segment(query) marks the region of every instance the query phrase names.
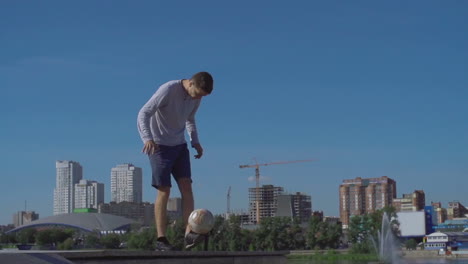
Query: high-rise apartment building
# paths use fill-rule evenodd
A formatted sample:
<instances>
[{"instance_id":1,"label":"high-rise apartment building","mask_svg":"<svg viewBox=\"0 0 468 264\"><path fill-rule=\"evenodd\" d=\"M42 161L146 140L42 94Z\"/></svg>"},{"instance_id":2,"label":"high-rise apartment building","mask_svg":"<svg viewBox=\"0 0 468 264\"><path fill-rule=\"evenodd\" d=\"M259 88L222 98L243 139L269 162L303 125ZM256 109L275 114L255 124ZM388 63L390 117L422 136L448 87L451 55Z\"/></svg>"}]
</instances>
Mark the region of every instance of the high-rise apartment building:
<instances>
[{"instance_id":1,"label":"high-rise apartment building","mask_svg":"<svg viewBox=\"0 0 468 264\"><path fill-rule=\"evenodd\" d=\"M343 181L339 188L340 214L340 218L344 228L347 228L351 216L360 215L371 213L388 206L392 205L392 201L396 198L396 182L392 179L385 176L377 178L364 178L358 177L354 179L348 179Z\"/></svg>"},{"instance_id":2,"label":"high-rise apartment building","mask_svg":"<svg viewBox=\"0 0 468 264\"><path fill-rule=\"evenodd\" d=\"M142 201L142 169L131 164L121 164L111 169L111 201L117 203L124 202L124 201L128 202L141 203Z\"/></svg>"},{"instance_id":3,"label":"high-rise apartment building","mask_svg":"<svg viewBox=\"0 0 468 264\"><path fill-rule=\"evenodd\" d=\"M54 190L54 205L53 214L56 215L69 213L73 213L75 202L74 186L82 179L83 175L83 171L82 167L78 162L72 161L56 161L56 187Z\"/></svg>"},{"instance_id":4,"label":"high-rise apartment building","mask_svg":"<svg viewBox=\"0 0 468 264\"><path fill-rule=\"evenodd\" d=\"M423 190L415 190L413 193L409 194L403 194L402 198L399 198L393 199L392 205L396 210L396 212L415 211L420 211L424 210L425 204L425 194Z\"/></svg>"},{"instance_id":5,"label":"high-rise apartment building","mask_svg":"<svg viewBox=\"0 0 468 264\"><path fill-rule=\"evenodd\" d=\"M424 210L424 209L426 205L425 194L423 190L415 190L412 195L412 204L418 212L419 211Z\"/></svg>"},{"instance_id":6,"label":"high-rise apartment building","mask_svg":"<svg viewBox=\"0 0 468 264\"><path fill-rule=\"evenodd\" d=\"M449 220L453 220L454 218L458 218L467 217L464 215L468 214L468 209L464 206L458 201L453 201L448 203L447 213L447 217Z\"/></svg>"},{"instance_id":7,"label":"high-rise apartment building","mask_svg":"<svg viewBox=\"0 0 468 264\"><path fill-rule=\"evenodd\" d=\"M98 209L98 205L101 203L104 203L104 184L94 181L84 180L80 180L79 183L75 184L75 208L89 208Z\"/></svg>"},{"instance_id":8,"label":"high-rise apartment building","mask_svg":"<svg viewBox=\"0 0 468 264\"><path fill-rule=\"evenodd\" d=\"M448 209L440 207L442 208L438 208L434 209L435 211L436 216L437 220L437 224L443 224L448 218L447 210Z\"/></svg>"},{"instance_id":9,"label":"high-rise apartment building","mask_svg":"<svg viewBox=\"0 0 468 264\"><path fill-rule=\"evenodd\" d=\"M175 198L170 198L168 199L167 208L168 211L182 211L182 199L179 197L173 197Z\"/></svg>"},{"instance_id":10,"label":"high-rise apartment building","mask_svg":"<svg viewBox=\"0 0 468 264\"><path fill-rule=\"evenodd\" d=\"M305 223L310 219L312 210L311 196L298 192L294 194L282 194L278 195L278 204L277 209L276 216L281 216L285 217L298 218L301 223Z\"/></svg>"},{"instance_id":11,"label":"high-rise apartment building","mask_svg":"<svg viewBox=\"0 0 468 264\"><path fill-rule=\"evenodd\" d=\"M431 202L431 205L433 208L435 216L435 221L433 221L433 224L440 224L444 223L447 219L447 211L444 207L443 209L441 202Z\"/></svg>"},{"instance_id":12,"label":"high-rise apartment building","mask_svg":"<svg viewBox=\"0 0 468 264\"><path fill-rule=\"evenodd\" d=\"M283 194L283 187L279 187L271 185L264 185L258 188L258 194L256 186L253 188L249 188L249 215L251 223L257 223L257 203L258 201L259 215L259 221L265 217L275 217L277 209L278 195Z\"/></svg>"},{"instance_id":13,"label":"high-rise apartment building","mask_svg":"<svg viewBox=\"0 0 468 264\"><path fill-rule=\"evenodd\" d=\"M35 213L35 211L19 211L13 215L13 221L14 227L18 227L23 225L28 224L35 220L39 219L39 214Z\"/></svg>"},{"instance_id":14,"label":"high-rise apartment building","mask_svg":"<svg viewBox=\"0 0 468 264\"><path fill-rule=\"evenodd\" d=\"M182 218L183 214L182 207L182 199L179 197L173 197L175 198L170 198L168 199L167 208L167 215L169 218L169 219L173 220L177 219Z\"/></svg>"}]
</instances>

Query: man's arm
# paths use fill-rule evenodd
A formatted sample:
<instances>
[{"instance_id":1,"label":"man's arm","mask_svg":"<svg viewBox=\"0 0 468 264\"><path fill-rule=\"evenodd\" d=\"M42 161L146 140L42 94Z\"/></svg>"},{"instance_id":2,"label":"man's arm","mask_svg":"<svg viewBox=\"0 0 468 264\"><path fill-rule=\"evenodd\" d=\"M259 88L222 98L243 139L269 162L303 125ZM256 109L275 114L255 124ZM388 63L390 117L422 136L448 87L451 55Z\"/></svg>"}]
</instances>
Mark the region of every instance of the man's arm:
<instances>
[{"instance_id":1,"label":"man's arm","mask_svg":"<svg viewBox=\"0 0 468 264\"><path fill-rule=\"evenodd\" d=\"M151 117L155 114L158 108L164 106L167 100L167 90L159 88L156 92L144 106L140 110L138 114L137 123L138 128L141 138L145 145L142 151L147 154L152 154L157 150L157 146L152 135L150 125L150 121Z\"/></svg>"},{"instance_id":2,"label":"man's arm","mask_svg":"<svg viewBox=\"0 0 468 264\"><path fill-rule=\"evenodd\" d=\"M200 99L192 112L189 116L186 122L186 128L189 135L192 147L196 149L197 151L197 155L195 155L195 158L198 159L203 155L203 149L199 141L198 134L196 126L195 115L199 107L201 101Z\"/></svg>"}]
</instances>

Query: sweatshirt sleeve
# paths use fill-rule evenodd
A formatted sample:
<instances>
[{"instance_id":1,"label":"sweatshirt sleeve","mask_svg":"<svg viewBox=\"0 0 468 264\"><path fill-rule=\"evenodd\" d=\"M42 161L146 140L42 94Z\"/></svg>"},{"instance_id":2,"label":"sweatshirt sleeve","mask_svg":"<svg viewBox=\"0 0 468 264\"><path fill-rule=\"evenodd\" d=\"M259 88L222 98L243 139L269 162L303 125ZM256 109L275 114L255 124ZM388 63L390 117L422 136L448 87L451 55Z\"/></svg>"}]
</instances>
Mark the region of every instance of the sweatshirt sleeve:
<instances>
[{"instance_id":1,"label":"sweatshirt sleeve","mask_svg":"<svg viewBox=\"0 0 468 264\"><path fill-rule=\"evenodd\" d=\"M151 117L155 114L159 107L163 107L167 102L167 97L168 89L165 87L160 87L156 92L149 100L141 109L138 114L137 123L138 128L141 138L143 142L147 142L149 140L154 140L150 127L150 121Z\"/></svg>"},{"instance_id":2,"label":"sweatshirt sleeve","mask_svg":"<svg viewBox=\"0 0 468 264\"><path fill-rule=\"evenodd\" d=\"M186 122L186 127L189 137L190 137L191 145L197 144L201 143L199 141L198 134L196 126L195 115L200 105L201 101L199 99L193 110L189 116Z\"/></svg>"}]
</instances>

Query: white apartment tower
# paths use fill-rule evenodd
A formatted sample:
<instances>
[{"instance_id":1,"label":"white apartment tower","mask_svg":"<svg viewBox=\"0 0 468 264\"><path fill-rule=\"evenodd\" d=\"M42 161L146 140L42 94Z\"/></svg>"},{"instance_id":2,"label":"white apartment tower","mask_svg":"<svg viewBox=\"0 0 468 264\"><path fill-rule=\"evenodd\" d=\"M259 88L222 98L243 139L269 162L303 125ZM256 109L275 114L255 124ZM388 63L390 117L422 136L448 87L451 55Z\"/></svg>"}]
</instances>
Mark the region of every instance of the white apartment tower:
<instances>
[{"instance_id":1,"label":"white apartment tower","mask_svg":"<svg viewBox=\"0 0 468 264\"><path fill-rule=\"evenodd\" d=\"M121 164L111 169L111 201L118 203L126 201L129 202L142 203L142 169L131 164Z\"/></svg>"},{"instance_id":2,"label":"white apartment tower","mask_svg":"<svg viewBox=\"0 0 468 264\"><path fill-rule=\"evenodd\" d=\"M89 208L98 209L98 206L100 203L104 203L104 184L94 181L84 180L80 180L78 184L75 184L75 208Z\"/></svg>"},{"instance_id":3,"label":"white apartment tower","mask_svg":"<svg viewBox=\"0 0 468 264\"><path fill-rule=\"evenodd\" d=\"M53 214L55 215L71 213L73 212L75 203L74 200L75 196L74 191L74 186L81 180L83 176L83 172L82 167L78 162L70 161L56 161L56 187L54 190L54 205Z\"/></svg>"}]
</instances>

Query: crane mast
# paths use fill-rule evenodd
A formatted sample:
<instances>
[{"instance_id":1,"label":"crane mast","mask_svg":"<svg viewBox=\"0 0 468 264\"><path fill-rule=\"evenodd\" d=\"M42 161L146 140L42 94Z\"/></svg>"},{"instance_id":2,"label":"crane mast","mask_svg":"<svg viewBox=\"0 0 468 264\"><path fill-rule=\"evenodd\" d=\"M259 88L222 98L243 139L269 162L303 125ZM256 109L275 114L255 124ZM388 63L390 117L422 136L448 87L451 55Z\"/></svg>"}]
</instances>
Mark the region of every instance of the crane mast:
<instances>
[{"instance_id":1,"label":"crane mast","mask_svg":"<svg viewBox=\"0 0 468 264\"><path fill-rule=\"evenodd\" d=\"M230 207L231 191L231 186L229 186L227 194L227 213L228 217L231 212Z\"/></svg>"}]
</instances>

